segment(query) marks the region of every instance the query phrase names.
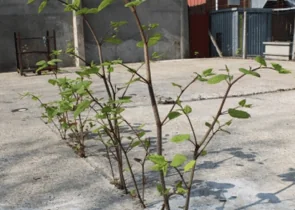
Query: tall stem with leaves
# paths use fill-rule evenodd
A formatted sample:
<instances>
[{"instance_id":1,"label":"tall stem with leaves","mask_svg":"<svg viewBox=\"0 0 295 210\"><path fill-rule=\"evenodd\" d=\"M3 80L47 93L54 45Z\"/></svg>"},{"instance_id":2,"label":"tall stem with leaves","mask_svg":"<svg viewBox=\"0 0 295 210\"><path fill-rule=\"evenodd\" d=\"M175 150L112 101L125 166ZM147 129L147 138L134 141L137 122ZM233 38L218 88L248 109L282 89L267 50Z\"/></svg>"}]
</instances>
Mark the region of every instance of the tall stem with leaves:
<instances>
[{"instance_id":1,"label":"tall stem with leaves","mask_svg":"<svg viewBox=\"0 0 295 210\"><path fill-rule=\"evenodd\" d=\"M153 110L155 123L156 124L157 142L157 153L158 155L162 155L163 148L161 147L163 146L162 139L162 125L160 116L154 91L152 80L151 71L149 52L149 41L146 36L142 25L138 15L137 12L136 7L140 5L143 1L134 1L124 0L125 6L130 8L131 11L134 16L136 23L138 29L140 34L141 40L143 44L144 60L146 68L146 78L151 104ZM160 181L164 192L168 189L166 189L165 177L163 171L160 171ZM170 208L168 195L166 193L163 193L164 204L166 209L169 210Z\"/></svg>"}]
</instances>

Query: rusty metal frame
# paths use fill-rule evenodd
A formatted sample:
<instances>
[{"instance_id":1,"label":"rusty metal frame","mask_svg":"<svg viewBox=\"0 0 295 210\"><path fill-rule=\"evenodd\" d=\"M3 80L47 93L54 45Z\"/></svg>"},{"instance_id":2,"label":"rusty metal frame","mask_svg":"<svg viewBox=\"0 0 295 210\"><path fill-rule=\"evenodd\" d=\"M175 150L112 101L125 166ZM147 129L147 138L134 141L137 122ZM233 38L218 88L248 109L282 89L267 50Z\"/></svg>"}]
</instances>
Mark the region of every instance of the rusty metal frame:
<instances>
[{"instance_id":1,"label":"rusty metal frame","mask_svg":"<svg viewBox=\"0 0 295 210\"><path fill-rule=\"evenodd\" d=\"M50 41L53 40L53 50L56 50L56 33L54 29L51 37L49 31L46 31L46 37L45 35L46 43L46 51L30 51L22 52L21 48L22 40L43 40L43 37L21 37L21 36L20 32L16 33L17 32L14 33L15 49L16 55L17 71L21 76L25 75L26 72L31 72L41 74L41 71L46 71L44 70L51 71L57 71L58 67L57 65L53 66L49 66L37 72L36 71L38 68L38 66L35 66L30 69L26 69L23 64L23 55L26 54L45 54L47 59L47 61L51 60L51 50ZM53 58L57 58L56 54Z\"/></svg>"}]
</instances>

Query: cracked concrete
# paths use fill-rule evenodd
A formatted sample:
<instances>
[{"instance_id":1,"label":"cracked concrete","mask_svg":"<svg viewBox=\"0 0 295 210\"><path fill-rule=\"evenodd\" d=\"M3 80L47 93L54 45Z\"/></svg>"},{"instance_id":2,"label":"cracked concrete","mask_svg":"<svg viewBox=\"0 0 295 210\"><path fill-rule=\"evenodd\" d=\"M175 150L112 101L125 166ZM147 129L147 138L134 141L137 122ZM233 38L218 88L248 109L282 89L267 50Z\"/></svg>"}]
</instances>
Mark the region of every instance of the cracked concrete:
<instances>
[{"instance_id":1,"label":"cracked concrete","mask_svg":"<svg viewBox=\"0 0 295 210\"><path fill-rule=\"evenodd\" d=\"M36 103L27 99L20 100L19 94L28 91L41 94L46 101L54 99L56 95L55 88L46 83L52 75L21 77L15 73L2 73L0 77L0 139L0 210L36 210L59 209L63 210L140 209L137 201L117 190L109 181L108 162L102 155L96 152L100 148L93 139L87 143L90 156L85 159L77 158L71 149L46 125L40 119L40 109ZM208 149L208 155L199 159L191 204L191 209L217 209L274 209L293 210L295 206L294 198L295 170L294 150L295 122L295 85L294 72L290 75L282 75L263 69L260 79L248 76L233 89L225 107L234 107L243 97L254 106L249 111L252 117L248 120L235 120L229 130L232 134L218 134ZM226 63L236 77L239 67L247 68L250 64L253 68L257 64L251 60L219 59L194 59L156 62L152 64L155 89L158 96L175 98L179 90L171 85L171 81L183 85L187 83L195 71L200 72L205 69L212 68L219 71ZM226 84L210 85L196 82L183 97L183 101L193 107L192 120L200 138L206 128L204 123L211 120L220 102L219 97L223 95ZM146 123L147 136L155 137L155 128L149 103L147 90L143 84L138 83L131 87L129 94L133 96L133 103L126 109L125 117L134 123ZM170 137L181 132L189 132L185 119L181 116L179 120L173 121L164 128L164 155L170 160L176 152L189 155L191 148L189 144L174 144L168 141ZM159 209L161 205L159 196L155 191L153 178L157 177L156 173L148 171L148 188L146 194L148 209ZM115 68L114 81L119 84L126 82L129 74L121 68ZM172 210L184 205L183 198L175 196L171 202ZM95 78L94 91L100 96L104 96L103 85ZM175 171L171 170L166 177L169 185L176 181ZM159 105L161 117L165 115L171 105ZM278 62L291 71L295 68L294 62ZM10 112L19 108L28 108L22 112ZM67 73L60 76L76 77L74 73ZM140 171L133 162L136 174ZM136 157L141 153L135 151L132 155ZM130 64L135 68L140 64ZM131 183L129 177L126 183Z\"/></svg>"}]
</instances>

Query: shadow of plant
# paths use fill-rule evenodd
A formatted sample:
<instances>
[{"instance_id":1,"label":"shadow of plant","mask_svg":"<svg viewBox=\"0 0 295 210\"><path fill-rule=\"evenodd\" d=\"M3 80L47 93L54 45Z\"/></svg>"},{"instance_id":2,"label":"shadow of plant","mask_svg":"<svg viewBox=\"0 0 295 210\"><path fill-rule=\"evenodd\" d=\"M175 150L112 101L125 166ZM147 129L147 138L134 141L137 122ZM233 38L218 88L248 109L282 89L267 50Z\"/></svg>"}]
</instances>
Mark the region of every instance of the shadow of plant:
<instances>
[{"instance_id":1,"label":"shadow of plant","mask_svg":"<svg viewBox=\"0 0 295 210\"><path fill-rule=\"evenodd\" d=\"M205 196L205 197L209 196L213 196L217 199L222 200L224 196L223 197L223 193L227 192L227 190L235 187L235 185L230 183L221 183L210 181L203 182L199 180L196 180L193 185L192 193L191 196L194 197L200 197Z\"/></svg>"},{"instance_id":2,"label":"shadow of plant","mask_svg":"<svg viewBox=\"0 0 295 210\"><path fill-rule=\"evenodd\" d=\"M273 193L258 193L256 196L260 199L255 202L248 205L237 208L237 210L247 209L248 208L259 204L266 203L274 203L272 204L280 203L282 202L277 195L282 192L285 191L295 185L295 170L294 168L290 168L288 173L278 175L278 177L281 177L283 182L284 181L291 182L289 185Z\"/></svg>"}]
</instances>

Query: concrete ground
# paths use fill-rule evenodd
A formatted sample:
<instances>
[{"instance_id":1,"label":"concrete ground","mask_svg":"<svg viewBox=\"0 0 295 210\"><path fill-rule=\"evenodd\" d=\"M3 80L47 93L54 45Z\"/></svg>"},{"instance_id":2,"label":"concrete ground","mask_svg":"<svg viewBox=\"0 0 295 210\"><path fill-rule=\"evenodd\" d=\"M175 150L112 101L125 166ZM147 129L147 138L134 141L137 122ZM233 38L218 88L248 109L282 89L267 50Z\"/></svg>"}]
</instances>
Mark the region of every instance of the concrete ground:
<instances>
[{"instance_id":1,"label":"concrete ground","mask_svg":"<svg viewBox=\"0 0 295 210\"><path fill-rule=\"evenodd\" d=\"M295 145L294 141L295 131L295 85L294 72L290 75L281 75L268 70L261 70L262 78L246 77L231 92L225 107L234 107L241 99L245 99L254 106L249 111L252 119L244 120L235 120L229 130L231 135L219 133L208 148L208 155L199 160L195 179L191 205L191 209L230 209L274 209L291 210L295 209ZM50 75L21 77L15 73L1 73L0 78L0 181L0 209L52 210L57 209L65 210L140 209L137 201L117 190L109 181L108 165L103 155L99 154L94 140L89 140L88 149L91 155L85 159L77 158L71 149L61 140L57 134L41 121L39 108L37 103L28 99L20 99L19 94L28 91L42 95L45 101L54 99L56 95L55 88L47 84ZM254 67L258 65L252 60L218 59L196 59L192 60L163 61L152 64L155 89L158 98L175 97L178 92L177 88L171 86L171 81L185 85L194 73L210 68L222 73L226 63L235 76L239 75L238 68ZM210 85L196 82L183 97L183 101L193 108L192 118L200 139L205 130L204 122L211 120L220 103L219 97L223 95L226 84ZM134 101L126 110L125 116L133 123L145 123L148 130L147 136L155 137L152 114L145 85L135 84L129 91ZM180 118L167 124L164 130L164 153L169 160L177 153L190 154L191 146L185 143L176 145L168 141L174 134L190 132L184 118ZM146 190L148 209L160 209L160 197L153 187ZM121 68L116 68L114 78L115 82L119 84L126 82L129 74ZM174 197L171 202L172 210L183 205L183 197ZM99 97L104 95L103 87L95 78L94 90ZM178 179L172 169L167 176L168 185L173 183ZM295 70L295 62L278 62L289 70ZM168 112L170 105L159 105L160 113L162 117ZM152 178L157 174L148 171L149 185L154 183ZM22 112L11 112L19 108L29 109ZM74 77L73 72L61 75ZM141 154L135 151L134 156ZM140 64L131 64L135 67Z\"/></svg>"}]
</instances>

